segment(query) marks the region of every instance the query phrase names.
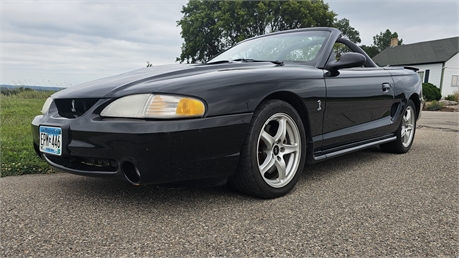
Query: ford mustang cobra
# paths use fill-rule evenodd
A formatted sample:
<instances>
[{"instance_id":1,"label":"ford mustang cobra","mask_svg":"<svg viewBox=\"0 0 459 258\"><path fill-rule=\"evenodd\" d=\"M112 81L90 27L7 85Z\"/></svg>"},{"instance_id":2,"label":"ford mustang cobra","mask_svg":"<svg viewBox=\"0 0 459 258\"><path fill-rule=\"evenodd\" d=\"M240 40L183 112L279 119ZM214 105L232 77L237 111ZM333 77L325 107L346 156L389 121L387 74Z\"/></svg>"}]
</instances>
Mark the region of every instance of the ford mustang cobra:
<instances>
[{"instance_id":1,"label":"ford mustang cobra","mask_svg":"<svg viewBox=\"0 0 459 258\"><path fill-rule=\"evenodd\" d=\"M298 181L306 163L316 162L376 145L386 152L406 153L413 144L417 120L420 114L422 100L420 79L414 67L379 67L357 46L341 36L341 32L333 28L309 28L272 33L243 41L206 63L189 65L179 64L150 67L90 82L55 93L44 104L41 115L35 117L32 124L35 151L52 166L63 171L81 175L125 179L134 184L155 184L202 179L228 182L241 192L261 198L275 198L287 194Z\"/></svg>"}]
</instances>

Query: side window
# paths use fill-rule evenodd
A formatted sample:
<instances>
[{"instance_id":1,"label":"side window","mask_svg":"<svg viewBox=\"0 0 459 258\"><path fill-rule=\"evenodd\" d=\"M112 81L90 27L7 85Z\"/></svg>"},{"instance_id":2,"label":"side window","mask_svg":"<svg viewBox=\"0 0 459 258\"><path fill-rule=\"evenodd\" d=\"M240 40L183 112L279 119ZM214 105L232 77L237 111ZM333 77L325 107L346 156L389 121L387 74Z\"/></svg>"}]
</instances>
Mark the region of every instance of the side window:
<instances>
[{"instance_id":1,"label":"side window","mask_svg":"<svg viewBox=\"0 0 459 258\"><path fill-rule=\"evenodd\" d=\"M333 60L334 59L339 60L342 55L348 53L358 53L363 55L366 57L366 61L362 67L368 67L366 68L374 67L378 67L373 61L372 59L367 56L365 52L356 45L347 39L343 38L338 38L333 47L333 50L329 59L329 60Z\"/></svg>"},{"instance_id":2,"label":"side window","mask_svg":"<svg viewBox=\"0 0 459 258\"><path fill-rule=\"evenodd\" d=\"M351 52L355 52L353 50L348 47L348 46L343 43L339 42L336 42L333 47L336 56L336 60L340 60L339 59L343 54Z\"/></svg>"}]
</instances>

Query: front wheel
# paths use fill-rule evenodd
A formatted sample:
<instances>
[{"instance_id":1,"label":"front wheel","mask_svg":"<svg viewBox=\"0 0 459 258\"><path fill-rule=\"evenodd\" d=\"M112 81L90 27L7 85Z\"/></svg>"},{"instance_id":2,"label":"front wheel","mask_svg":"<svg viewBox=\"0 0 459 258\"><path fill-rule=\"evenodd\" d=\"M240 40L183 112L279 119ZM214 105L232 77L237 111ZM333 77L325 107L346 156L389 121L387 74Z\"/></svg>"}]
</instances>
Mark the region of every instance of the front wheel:
<instances>
[{"instance_id":1,"label":"front wheel","mask_svg":"<svg viewBox=\"0 0 459 258\"><path fill-rule=\"evenodd\" d=\"M291 191L299 179L305 163L306 145L304 128L300 117L295 109L286 102L278 100L269 100L262 103L255 112L251 122L241 150L241 155L238 170L234 176L229 181L239 190L247 194L262 198L274 198L282 196Z\"/></svg>"},{"instance_id":2,"label":"front wheel","mask_svg":"<svg viewBox=\"0 0 459 258\"><path fill-rule=\"evenodd\" d=\"M397 138L395 141L380 145L381 149L388 152L399 153L404 153L408 152L411 147L413 143L416 129L416 109L414 103L410 100L408 100L406 108L399 127L396 133Z\"/></svg>"}]
</instances>

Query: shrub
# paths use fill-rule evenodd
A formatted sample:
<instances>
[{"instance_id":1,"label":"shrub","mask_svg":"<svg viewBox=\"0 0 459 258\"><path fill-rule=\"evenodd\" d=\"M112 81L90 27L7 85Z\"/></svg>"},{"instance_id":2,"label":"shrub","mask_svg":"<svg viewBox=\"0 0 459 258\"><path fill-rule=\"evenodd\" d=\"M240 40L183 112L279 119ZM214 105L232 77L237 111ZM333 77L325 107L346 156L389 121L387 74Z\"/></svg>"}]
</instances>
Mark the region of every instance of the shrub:
<instances>
[{"instance_id":1,"label":"shrub","mask_svg":"<svg viewBox=\"0 0 459 258\"><path fill-rule=\"evenodd\" d=\"M22 87L15 88L11 88L1 87L0 92L1 95L8 96L16 95L23 92L29 92L34 91L33 89Z\"/></svg>"},{"instance_id":2,"label":"shrub","mask_svg":"<svg viewBox=\"0 0 459 258\"><path fill-rule=\"evenodd\" d=\"M54 93L56 92L54 91L39 91L29 88L21 87L15 88L11 88L1 87L0 89L0 93L1 97L7 97L23 99L45 99Z\"/></svg>"},{"instance_id":3,"label":"shrub","mask_svg":"<svg viewBox=\"0 0 459 258\"><path fill-rule=\"evenodd\" d=\"M444 98L446 99L444 100L455 101L455 96L452 94L448 95Z\"/></svg>"},{"instance_id":4,"label":"shrub","mask_svg":"<svg viewBox=\"0 0 459 258\"><path fill-rule=\"evenodd\" d=\"M434 85L430 83L424 83L422 84L423 96L426 101L438 100L437 101L441 99L442 96L441 95L440 89L438 88Z\"/></svg>"},{"instance_id":5,"label":"shrub","mask_svg":"<svg viewBox=\"0 0 459 258\"><path fill-rule=\"evenodd\" d=\"M454 101L458 102L459 100L459 91L456 91L455 93L448 95L445 97L445 100Z\"/></svg>"},{"instance_id":6,"label":"shrub","mask_svg":"<svg viewBox=\"0 0 459 258\"><path fill-rule=\"evenodd\" d=\"M427 110L432 111L436 111L441 110L444 106L444 104L439 102L436 100L432 101L431 103L427 104Z\"/></svg>"}]
</instances>

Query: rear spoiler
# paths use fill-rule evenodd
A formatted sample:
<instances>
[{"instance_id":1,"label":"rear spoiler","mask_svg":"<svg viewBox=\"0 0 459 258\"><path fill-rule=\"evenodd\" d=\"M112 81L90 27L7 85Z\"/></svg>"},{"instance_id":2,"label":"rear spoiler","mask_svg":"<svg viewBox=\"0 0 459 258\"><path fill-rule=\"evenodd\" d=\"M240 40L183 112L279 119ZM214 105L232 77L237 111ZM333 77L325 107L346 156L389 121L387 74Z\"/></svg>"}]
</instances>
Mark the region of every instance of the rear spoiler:
<instances>
[{"instance_id":1,"label":"rear spoiler","mask_svg":"<svg viewBox=\"0 0 459 258\"><path fill-rule=\"evenodd\" d=\"M408 69L413 71L416 72L419 70L418 68L409 66L404 66L405 69Z\"/></svg>"},{"instance_id":2,"label":"rear spoiler","mask_svg":"<svg viewBox=\"0 0 459 258\"><path fill-rule=\"evenodd\" d=\"M388 66L384 66L383 69L390 70L396 69L394 70L401 69L406 69L411 70L415 72L418 72L419 70L418 68L410 66L396 66L386 65Z\"/></svg>"}]
</instances>

